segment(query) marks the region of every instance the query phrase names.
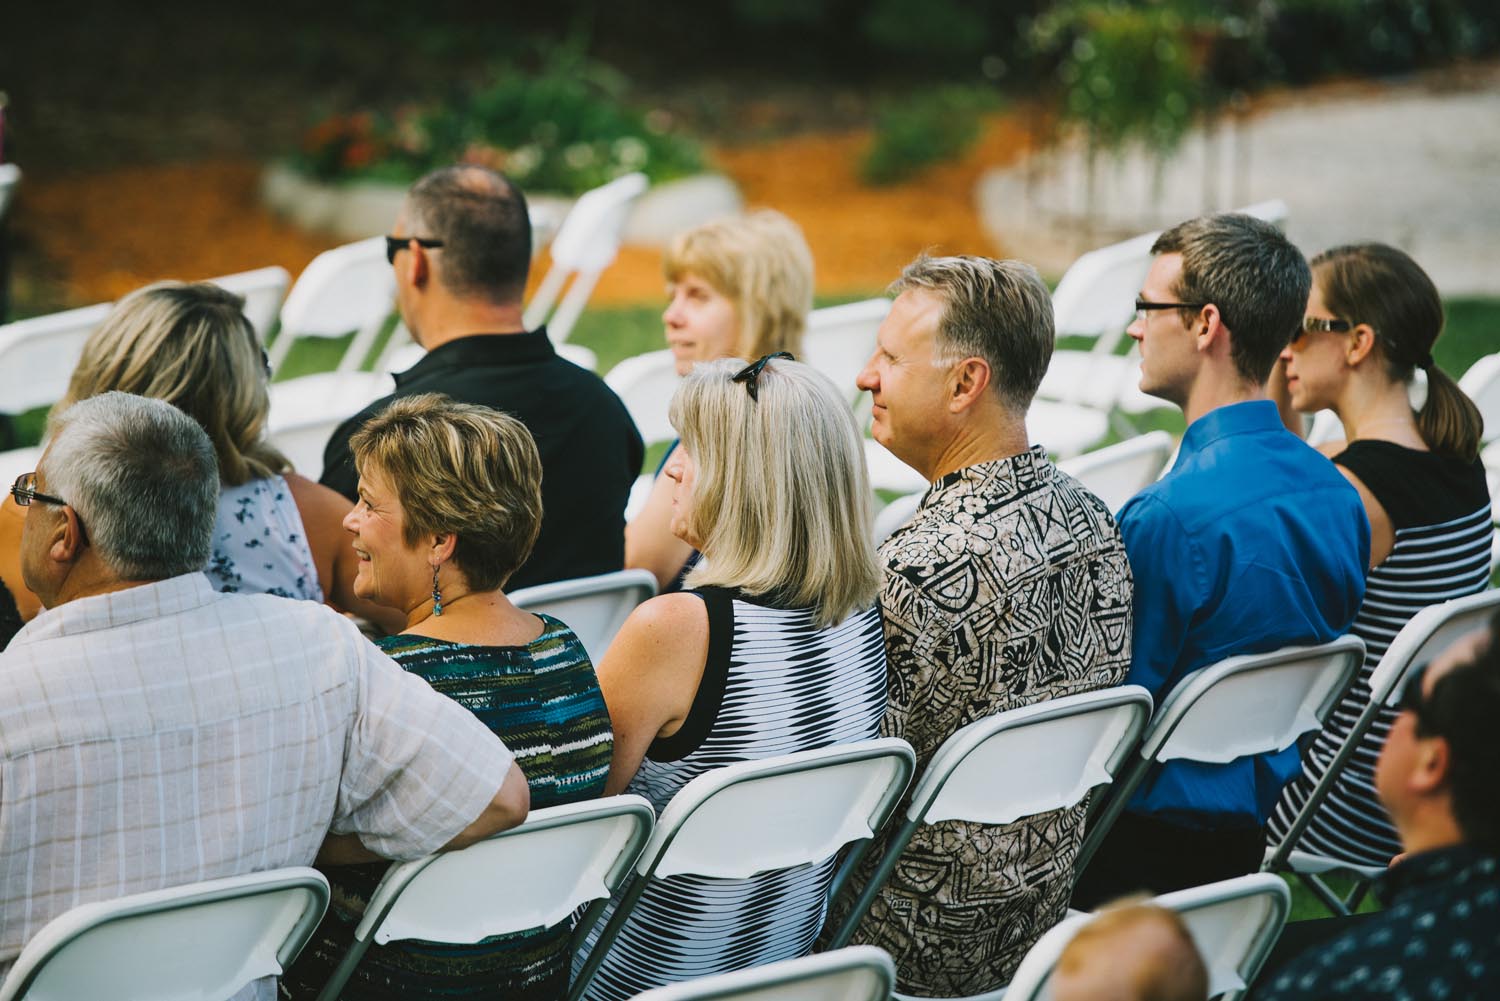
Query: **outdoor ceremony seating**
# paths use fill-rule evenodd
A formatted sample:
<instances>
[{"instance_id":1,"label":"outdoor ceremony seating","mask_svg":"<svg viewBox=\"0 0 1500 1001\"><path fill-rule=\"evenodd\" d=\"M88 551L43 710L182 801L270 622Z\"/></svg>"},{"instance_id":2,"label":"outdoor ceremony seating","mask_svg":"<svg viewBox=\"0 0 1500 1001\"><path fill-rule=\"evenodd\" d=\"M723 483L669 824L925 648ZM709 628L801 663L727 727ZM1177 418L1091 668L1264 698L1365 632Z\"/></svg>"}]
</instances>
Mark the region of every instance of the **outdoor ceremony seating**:
<instances>
[{"instance_id":1,"label":"outdoor ceremony seating","mask_svg":"<svg viewBox=\"0 0 1500 1001\"><path fill-rule=\"evenodd\" d=\"M276 323L287 292L290 276L286 270L278 266L271 266L210 279L211 283L243 297L245 302L243 311L251 323L262 343L266 343Z\"/></svg>"},{"instance_id":2,"label":"outdoor ceremony seating","mask_svg":"<svg viewBox=\"0 0 1500 1001\"><path fill-rule=\"evenodd\" d=\"M593 662L597 664L625 620L635 607L656 594L656 578L648 570L628 569L594 576L537 585L512 592L507 596L516 607L535 613L544 612L568 624L583 644Z\"/></svg>"},{"instance_id":3,"label":"outdoor ceremony seating","mask_svg":"<svg viewBox=\"0 0 1500 1001\"><path fill-rule=\"evenodd\" d=\"M839 950L782 961L731 973L659 987L637 995L637 1001L889 1001L895 981L894 965L888 953L874 946L855 946Z\"/></svg>"}]
</instances>

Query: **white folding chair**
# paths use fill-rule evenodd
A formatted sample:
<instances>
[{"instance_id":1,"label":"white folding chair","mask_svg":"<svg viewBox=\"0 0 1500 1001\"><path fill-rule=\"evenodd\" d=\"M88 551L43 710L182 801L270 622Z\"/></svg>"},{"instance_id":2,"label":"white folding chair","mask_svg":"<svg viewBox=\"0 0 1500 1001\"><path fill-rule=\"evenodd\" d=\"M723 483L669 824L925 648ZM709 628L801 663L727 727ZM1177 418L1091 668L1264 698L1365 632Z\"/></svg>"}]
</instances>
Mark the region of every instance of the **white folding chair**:
<instances>
[{"instance_id":1,"label":"white folding chair","mask_svg":"<svg viewBox=\"0 0 1500 1001\"><path fill-rule=\"evenodd\" d=\"M538 585L518 590L507 596L515 606L534 613L542 611L567 624L580 639L593 662L597 664L617 632L634 608L657 593L656 579L648 570L628 569L599 575Z\"/></svg>"},{"instance_id":2,"label":"white folding chair","mask_svg":"<svg viewBox=\"0 0 1500 1001\"><path fill-rule=\"evenodd\" d=\"M1393 706L1399 699L1406 676L1416 665L1434 658L1459 637L1483 626L1500 606L1500 590L1491 590L1426 607L1411 618L1395 637L1370 675L1371 698L1358 716L1347 737L1288 828L1286 837L1277 845L1269 848L1263 869L1272 872L1292 872L1335 914L1347 915L1358 898L1342 899L1318 876L1333 871L1351 872L1367 883L1381 874L1385 867L1372 867L1341 858L1296 849L1297 843L1384 706ZM1362 887L1357 886L1354 893L1362 895Z\"/></svg>"},{"instance_id":3,"label":"white folding chair","mask_svg":"<svg viewBox=\"0 0 1500 1001\"><path fill-rule=\"evenodd\" d=\"M10 450L0 451L0 484L5 489L24 473L35 471L43 450L42 446L30 446Z\"/></svg>"},{"instance_id":4,"label":"white folding chair","mask_svg":"<svg viewBox=\"0 0 1500 1001\"><path fill-rule=\"evenodd\" d=\"M1170 893L1151 899L1148 903L1174 911L1181 917L1208 971L1209 997L1237 997L1253 981L1273 948L1290 912L1290 892L1282 879L1260 872ZM1006 1001L1050 1001L1052 995L1049 980L1066 945L1082 927L1097 917L1092 912L1071 915L1044 934L1024 957L1003 996Z\"/></svg>"},{"instance_id":5,"label":"white folding chair","mask_svg":"<svg viewBox=\"0 0 1500 1001\"><path fill-rule=\"evenodd\" d=\"M1131 497L1158 479L1175 446L1172 436L1164 431L1156 430L1107 447L1058 461L1058 468L1072 476L1084 486L1103 500L1112 512L1117 512Z\"/></svg>"},{"instance_id":6,"label":"white folding chair","mask_svg":"<svg viewBox=\"0 0 1500 1001\"><path fill-rule=\"evenodd\" d=\"M912 793L903 824L892 837L881 860L848 915L830 939L830 949L847 944L919 827L948 819L994 825L1007 824L1028 816L1077 805L1095 788L1108 784L1136 745L1150 717L1153 703L1147 690L1138 686L1122 686L1053 699L992 715L959 729L938 748Z\"/></svg>"},{"instance_id":7,"label":"white folding chair","mask_svg":"<svg viewBox=\"0 0 1500 1001\"><path fill-rule=\"evenodd\" d=\"M921 491L903 495L893 500L878 512L874 520L872 533L873 541L877 547L898 529L910 521L916 512L924 495Z\"/></svg>"},{"instance_id":8,"label":"white folding chair","mask_svg":"<svg viewBox=\"0 0 1500 1001\"><path fill-rule=\"evenodd\" d=\"M340 338L354 331L354 337L337 366L339 373L357 371L395 306L395 284L393 270L387 261L383 235L337 247L316 256L298 277L280 310L280 331L268 351L272 369L279 371L295 341L304 337Z\"/></svg>"},{"instance_id":9,"label":"white folding chair","mask_svg":"<svg viewBox=\"0 0 1500 1001\"><path fill-rule=\"evenodd\" d=\"M324 876L311 868L286 868L137 894L76 907L55 918L27 943L0 987L0 1001L76 1001L106 997L115 1001L200 1001L230 998L257 979L278 975L296 957L322 917L330 897Z\"/></svg>"},{"instance_id":10,"label":"white folding chair","mask_svg":"<svg viewBox=\"0 0 1500 1001\"><path fill-rule=\"evenodd\" d=\"M1474 402L1479 409L1484 422L1483 441L1488 443L1500 438L1500 353L1483 356L1475 361L1459 380L1458 385Z\"/></svg>"},{"instance_id":11,"label":"white folding chair","mask_svg":"<svg viewBox=\"0 0 1500 1001\"><path fill-rule=\"evenodd\" d=\"M0 220L3 220L21 179L21 170L15 163L2 163L0 167Z\"/></svg>"},{"instance_id":12,"label":"white folding chair","mask_svg":"<svg viewBox=\"0 0 1500 1001\"><path fill-rule=\"evenodd\" d=\"M111 311L113 305L104 303L0 325L0 412L17 413L55 403L65 394L69 381L89 337Z\"/></svg>"},{"instance_id":13,"label":"white folding chair","mask_svg":"<svg viewBox=\"0 0 1500 1001\"><path fill-rule=\"evenodd\" d=\"M396 385L389 374L380 372L324 372L271 384L267 436L271 443L289 459L297 472L316 481L322 474L325 448L334 431L345 421L376 400L393 392Z\"/></svg>"},{"instance_id":14,"label":"white folding chair","mask_svg":"<svg viewBox=\"0 0 1500 1001\"><path fill-rule=\"evenodd\" d=\"M287 293L290 277L286 270L277 265L210 279L211 283L243 297L245 301L243 311L263 343L267 341Z\"/></svg>"},{"instance_id":15,"label":"white folding chair","mask_svg":"<svg viewBox=\"0 0 1500 1001\"><path fill-rule=\"evenodd\" d=\"M602 272L614 261L619 249L631 206L650 184L643 173L630 173L579 196L550 245L552 264L524 313L523 324L528 331L546 324L549 336L556 344L566 341ZM574 278L565 295L563 289L570 277Z\"/></svg>"},{"instance_id":16,"label":"white folding chair","mask_svg":"<svg viewBox=\"0 0 1500 1001\"><path fill-rule=\"evenodd\" d=\"M758 967L651 989L636 996L636 1001L889 1001L895 980L894 965L888 953L878 947L863 945L773 963Z\"/></svg>"},{"instance_id":17,"label":"white folding chair","mask_svg":"<svg viewBox=\"0 0 1500 1001\"><path fill-rule=\"evenodd\" d=\"M833 882L836 888L852 870L897 804L916 765L911 745L897 738L881 738L734 764L699 775L680 789L663 811L625 891L573 981L568 1001L580 999L644 890L653 879L682 874L724 878L746 878L759 873L822 861L855 841Z\"/></svg>"},{"instance_id":18,"label":"white folding chair","mask_svg":"<svg viewBox=\"0 0 1500 1001\"><path fill-rule=\"evenodd\" d=\"M462 849L391 866L370 898L350 948L319 995L320 1001L335 1001L371 944L414 939L451 944L473 944L493 936L553 927L584 908L572 935L574 943L580 943L645 847L654 825L654 813L648 801L633 794L534 810L523 824Z\"/></svg>"},{"instance_id":19,"label":"white folding chair","mask_svg":"<svg viewBox=\"0 0 1500 1001\"><path fill-rule=\"evenodd\" d=\"M877 298L814 310L809 314L799 359L826 375L851 399L860 393L855 386L856 378L874 353L878 328L890 310L891 300Z\"/></svg>"},{"instance_id":20,"label":"white folding chair","mask_svg":"<svg viewBox=\"0 0 1500 1001\"><path fill-rule=\"evenodd\" d=\"M671 351L663 349L627 358L618 363L604 377L604 381L624 403L646 444L672 440L677 436L668 419L670 401L680 381L676 373L675 362Z\"/></svg>"},{"instance_id":21,"label":"white folding chair","mask_svg":"<svg viewBox=\"0 0 1500 1001\"><path fill-rule=\"evenodd\" d=\"M1275 752L1291 747L1301 734L1318 730L1361 666L1365 645L1355 636L1344 636L1322 645L1285 647L1268 653L1231 657L1195 671L1180 681L1160 704L1130 764L1115 783L1102 809L1093 817L1076 865L1082 872L1138 786L1157 763L1178 759L1223 764L1245 755Z\"/></svg>"}]
</instances>

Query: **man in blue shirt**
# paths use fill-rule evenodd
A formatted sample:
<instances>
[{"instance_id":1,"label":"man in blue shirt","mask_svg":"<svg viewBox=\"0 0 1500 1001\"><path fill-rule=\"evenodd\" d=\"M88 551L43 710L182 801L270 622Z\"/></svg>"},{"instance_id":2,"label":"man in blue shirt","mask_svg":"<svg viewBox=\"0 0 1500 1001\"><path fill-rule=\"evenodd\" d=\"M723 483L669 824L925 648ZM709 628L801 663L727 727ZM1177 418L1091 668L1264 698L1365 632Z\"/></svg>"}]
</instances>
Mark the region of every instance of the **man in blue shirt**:
<instances>
[{"instance_id":1,"label":"man in blue shirt","mask_svg":"<svg viewBox=\"0 0 1500 1001\"><path fill-rule=\"evenodd\" d=\"M1142 390L1181 406L1189 424L1173 470L1124 506L1118 519L1135 579L1132 663L1126 682L1145 686L1159 703L1188 674L1230 656L1329 641L1347 631L1362 600L1370 530L1359 496L1334 465L1285 429L1263 387L1278 355L1302 320L1312 279L1302 254L1275 227L1244 215L1219 215L1191 220L1161 234L1128 334L1140 344ZM1089 907L1114 896L1143 889L1159 893L1257 870L1264 850L1264 826L1283 786L1301 770L1296 747L1276 754L1243 757L1226 764L1169 761L1143 783L1089 865L1074 893L1074 906Z\"/></svg>"}]
</instances>

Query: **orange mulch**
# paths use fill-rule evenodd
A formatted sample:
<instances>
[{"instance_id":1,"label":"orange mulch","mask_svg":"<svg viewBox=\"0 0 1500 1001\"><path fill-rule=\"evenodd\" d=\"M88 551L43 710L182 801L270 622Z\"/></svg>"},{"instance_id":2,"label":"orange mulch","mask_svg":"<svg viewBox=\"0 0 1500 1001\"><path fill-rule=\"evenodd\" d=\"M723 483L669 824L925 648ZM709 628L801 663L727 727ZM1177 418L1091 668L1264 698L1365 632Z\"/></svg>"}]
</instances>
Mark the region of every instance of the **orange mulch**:
<instances>
[{"instance_id":1,"label":"orange mulch","mask_svg":"<svg viewBox=\"0 0 1500 1001\"><path fill-rule=\"evenodd\" d=\"M77 304L113 299L147 282L165 278L200 279L279 263L295 276L313 256L339 241L300 230L277 218L261 205L258 192L260 166L252 162L219 160L159 166L143 166L48 176L27 174L14 216L18 247L15 263L21 295L28 282L62 287L64 300ZM999 114L990 119L979 142L961 161L935 166L908 183L880 188L867 187L858 179L858 160L869 139L868 132L805 135L713 151L714 162L740 186L748 205L777 207L802 225L815 255L818 291L829 295L882 289L920 251L931 248L950 253L994 253L999 251L982 229L975 208L974 185L983 169L1015 161L1027 148L1027 135L1014 118ZM594 292L594 303L653 303L662 297L659 249L627 246Z\"/></svg>"}]
</instances>

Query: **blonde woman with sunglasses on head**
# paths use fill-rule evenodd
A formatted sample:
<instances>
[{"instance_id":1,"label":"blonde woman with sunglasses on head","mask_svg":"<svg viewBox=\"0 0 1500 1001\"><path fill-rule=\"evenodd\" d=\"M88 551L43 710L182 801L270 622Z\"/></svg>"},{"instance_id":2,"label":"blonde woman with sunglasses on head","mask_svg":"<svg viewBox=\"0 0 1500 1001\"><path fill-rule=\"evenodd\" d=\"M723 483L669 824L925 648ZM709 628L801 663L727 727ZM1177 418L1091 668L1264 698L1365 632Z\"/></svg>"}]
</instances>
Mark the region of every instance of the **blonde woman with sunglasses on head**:
<instances>
[{"instance_id":1,"label":"blonde woman with sunglasses on head","mask_svg":"<svg viewBox=\"0 0 1500 1001\"><path fill-rule=\"evenodd\" d=\"M1488 585L1492 524L1485 474L1477 456L1483 422L1476 407L1431 357L1444 322L1443 305L1431 280L1406 253L1381 243L1338 246L1312 259L1313 284L1303 325L1282 353L1269 389L1302 414L1330 408L1342 423L1347 438L1320 446L1359 492L1371 525L1370 567L1365 598L1351 631L1365 641L1367 654L1360 678L1344 697L1304 759L1304 776L1287 787L1269 825L1273 841L1285 832L1369 699L1368 677L1401 626L1423 607L1483 590ZM1384 866L1402 848L1376 793L1373 768L1396 712L1383 710L1298 846L1365 865ZM1414 411L1408 390L1419 368L1427 378L1426 400Z\"/></svg>"}]
</instances>

